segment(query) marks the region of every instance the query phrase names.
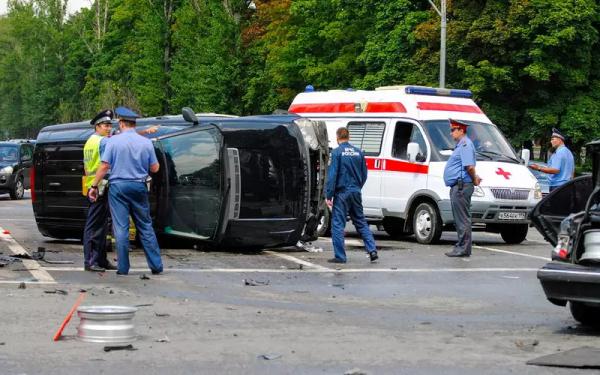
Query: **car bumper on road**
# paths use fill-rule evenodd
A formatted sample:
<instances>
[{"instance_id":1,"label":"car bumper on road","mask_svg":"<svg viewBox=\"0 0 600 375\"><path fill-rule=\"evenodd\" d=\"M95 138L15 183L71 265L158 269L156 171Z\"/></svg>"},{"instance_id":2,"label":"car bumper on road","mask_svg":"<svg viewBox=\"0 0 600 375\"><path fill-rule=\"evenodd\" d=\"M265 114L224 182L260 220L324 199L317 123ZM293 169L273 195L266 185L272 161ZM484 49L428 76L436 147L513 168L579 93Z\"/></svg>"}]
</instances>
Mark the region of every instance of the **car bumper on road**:
<instances>
[{"instance_id":1,"label":"car bumper on road","mask_svg":"<svg viewBox=\"0 0 600 375\"><path fill-rule=\"evenodd\" d=\"M537 276L541 283L545 293L549 301L555 304L563 306L569 301L575 301L600 304L600 267L591 267L567 263L557 262L552 262L547 264L538 271Z\"/></svg>"},{"instance_id":2,"label":"car bumper on road","mask_svg":"<svg viewBox=\"0 0 600 375\"><path fill-rule=\"evenodd\" d=\"M0 191L8 191L13 187L14 183L14 178L12 174L0 174Z\"/></svg>"}]
</instances>

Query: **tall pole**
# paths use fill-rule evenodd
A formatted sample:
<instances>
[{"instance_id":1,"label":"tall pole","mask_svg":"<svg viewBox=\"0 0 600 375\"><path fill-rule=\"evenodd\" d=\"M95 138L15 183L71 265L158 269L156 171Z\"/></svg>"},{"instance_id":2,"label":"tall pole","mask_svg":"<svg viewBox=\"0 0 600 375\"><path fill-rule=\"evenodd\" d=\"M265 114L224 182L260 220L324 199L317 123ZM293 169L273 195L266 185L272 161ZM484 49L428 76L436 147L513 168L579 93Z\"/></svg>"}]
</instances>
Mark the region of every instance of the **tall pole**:
<instances>
[{"instance_id":1,"label":"tall pole","mask_svg":"<svg viewBox=\"0 0 600 375\"><path fill-rule=\"evenodd\" d=\"M445 76L446 54L446 28L447 22L446 18L447 0L440 0L440 4L441 10L437 8L435 4L432 0L428 0L431 5L441 18L441 24L440 47L440 56L439 79L439 84L440 88L445 88Z\"/></svg>"}]
</instances>

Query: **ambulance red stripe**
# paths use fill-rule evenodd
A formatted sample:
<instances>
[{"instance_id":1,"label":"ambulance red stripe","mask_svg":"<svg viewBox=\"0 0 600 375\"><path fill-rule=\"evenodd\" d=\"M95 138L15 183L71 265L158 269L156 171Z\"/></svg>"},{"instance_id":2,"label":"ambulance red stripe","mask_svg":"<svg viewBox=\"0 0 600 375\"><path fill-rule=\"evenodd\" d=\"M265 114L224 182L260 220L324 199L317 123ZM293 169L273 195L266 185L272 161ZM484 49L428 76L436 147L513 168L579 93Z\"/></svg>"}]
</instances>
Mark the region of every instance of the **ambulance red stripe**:
<instances>
[{"instance_id":1,"label":"ambulance red stripe","mask_svg":"<svg viewBox=\"0 0 600 375\"><path fill-rule=\"evenodd\" d=\"M381 171L400 172L404 172L424 174L428 174L428 165L424 165L391 159L374 158L366 157L367 170ZM375 166L376 161L378 161L378 167Z\"/></svg>"},{"instance_id":2,"label":"ambulance red stripe","mask_svg":"<svg viewBox=\"0 0 600 375\"><path fill-rule=\"evenodd\" d=\"M289 112L296 113L355 113L355 103L308 103L306 104L292 104L289 109ZM368 102L364 111L364 113L407 113L405 106L399 102Z\"/></svg>"},{"instance_id":3,"label":"ambulance red stripe","mask_svg":"<svg viewBox=\"0 0 600 375\"><path fill-rule=\"evenodd\" d=\"M444 103L422 102L417 102L417 108L420 110L443 111L461 112L472 113L483 113L478 106Z\"/></svg>"}]
</instances>

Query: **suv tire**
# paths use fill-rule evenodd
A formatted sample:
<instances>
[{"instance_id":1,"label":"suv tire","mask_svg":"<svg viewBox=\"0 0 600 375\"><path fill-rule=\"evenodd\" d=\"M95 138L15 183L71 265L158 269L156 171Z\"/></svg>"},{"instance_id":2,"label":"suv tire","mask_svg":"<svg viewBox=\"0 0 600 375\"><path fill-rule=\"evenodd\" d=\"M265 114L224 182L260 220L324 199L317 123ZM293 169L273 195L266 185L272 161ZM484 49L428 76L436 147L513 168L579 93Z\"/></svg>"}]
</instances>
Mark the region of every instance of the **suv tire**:
<instances>
[{"instance_id":1,"label":"suv tire","mask_svg":"<svg viewBox=\"0 0 600 375\"><path fill-rule=\"evenodd\" d=\"M18 177L15 182L14 186L12 188L9 193L10 194L10 198L14 200L19 200L23 198L24 194L24 188L23 179L22 177Z\"/></svg>"},{"instance_id":2,"label":"suv tire","mask_svg":"<svg viewBox=\"0 0 600 375\"><path fill-rule=\"evenodd\" d=\"M600 321L597 319L600 315L600 306L593 306L587 305L581 302L570 301L569 305L571 313L574 319L583 325L594 327L600 327Z\"/></svg>"},{"instance_id":3,"label":"suv tire","mask_svg":"<svg viewBox=\"0 0 600 375\"><path fill-rule=\"evenodd\" d=\"M413 214L413 231L417 242L424 244L430 244L438 242L441 236L442 230L442 222L437 208L432 204L428 202L424 202L417 206Z\"/></svg>"},{"instance_id":4,"label":"suv tire","mask_svg":"<svg viewBox=\"0 0 600 375\"><path fill-rule=\"evenodd\" d=\"M519 244L525 240L528 232L528 224L508 224L504 225L500 228L500 233L503 240L508 244Z\"/></svg>"},{"instance_id":5,"label":"suv tire","mask_svg":"<svg viewBox=\"0 0 600 375\"><path fill-rule=\"evenodd\" d=\"M316 235L319 237L331 237L331 213L329 208L326 205L323 210L322 210L318 219L318 223L316 231Z\"/></svg>"}]
</instances>

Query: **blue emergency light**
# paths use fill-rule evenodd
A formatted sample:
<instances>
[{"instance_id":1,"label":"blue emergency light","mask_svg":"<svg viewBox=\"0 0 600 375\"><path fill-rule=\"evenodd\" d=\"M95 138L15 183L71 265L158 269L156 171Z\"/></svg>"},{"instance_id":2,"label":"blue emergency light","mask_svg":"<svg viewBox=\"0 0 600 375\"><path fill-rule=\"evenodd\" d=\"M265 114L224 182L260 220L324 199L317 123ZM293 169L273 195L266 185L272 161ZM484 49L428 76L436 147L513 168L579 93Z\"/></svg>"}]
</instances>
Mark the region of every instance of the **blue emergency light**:
<instances>
[{"instance_id":1,"label":"blue emergency light","mask_svg":"<svg viewBox=\"0 0 600 375\"><path fill-rule=\"evenodd\" d=\"M444 96L464 98L472 98L472 94L471 90L455 89L435 88L418 86L406 86L405 90L406 94L423 95L440 96Z\"/></svg>"}]
</instances>

